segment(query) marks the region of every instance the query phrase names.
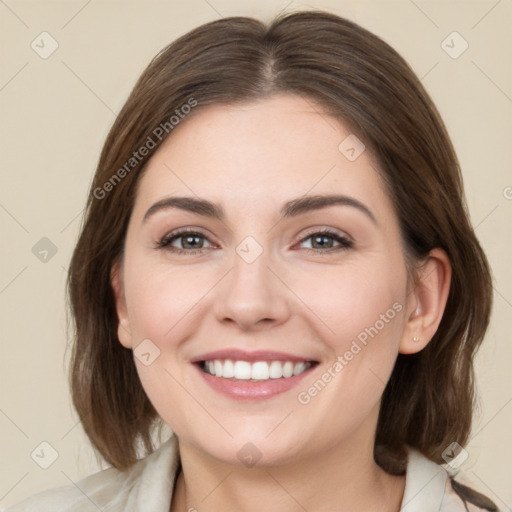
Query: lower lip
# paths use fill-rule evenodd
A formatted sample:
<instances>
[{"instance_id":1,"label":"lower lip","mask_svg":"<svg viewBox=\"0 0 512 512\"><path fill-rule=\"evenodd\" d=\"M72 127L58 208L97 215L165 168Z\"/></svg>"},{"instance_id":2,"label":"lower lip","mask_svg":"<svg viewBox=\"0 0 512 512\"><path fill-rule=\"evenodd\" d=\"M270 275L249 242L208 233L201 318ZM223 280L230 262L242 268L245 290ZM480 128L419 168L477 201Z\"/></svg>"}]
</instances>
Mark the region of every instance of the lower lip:
<instances>
[{"instance_id":1,"label":"lower lip","mask_svg":"<svg viewBox=\"0 0 512 512\"><path fill-rule=\"evenodd\" d=\"M260 381L234 380L213 376L205 372L197 365L195 365L202 377L209 386L216 391L230 398L246 400L250 400L267 399L290 390L294 387L307 375L311 372L316 365L314 365L299 375L286 378L272 379Z\"/></svg>"}]
</instances>

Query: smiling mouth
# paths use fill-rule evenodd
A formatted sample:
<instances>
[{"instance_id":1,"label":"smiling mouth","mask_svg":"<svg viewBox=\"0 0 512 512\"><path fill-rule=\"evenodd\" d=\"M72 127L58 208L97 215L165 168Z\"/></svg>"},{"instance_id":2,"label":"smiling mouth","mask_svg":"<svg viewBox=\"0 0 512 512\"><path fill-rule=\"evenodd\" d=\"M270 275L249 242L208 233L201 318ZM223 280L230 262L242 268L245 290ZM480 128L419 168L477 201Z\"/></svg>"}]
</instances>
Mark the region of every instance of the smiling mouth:
<instances>
[{"instance_id":1,"label":"smiling mouth","mask_svg":"<svg viewBox=\"0 0 512 512\"><path fill-rule=\"evenodd\" d=\"M303 361L299 362L272 360L274 361L259 361L251 362L240 360L236 360L224 359L226 360L214 359L216 360L198 361L199 366L203 372L216 377L233 380L239 380L251 382L257 382L280 379L287 379L301 374L317 364L319 364L315 361Z\"/></svg>"}]
</instances>

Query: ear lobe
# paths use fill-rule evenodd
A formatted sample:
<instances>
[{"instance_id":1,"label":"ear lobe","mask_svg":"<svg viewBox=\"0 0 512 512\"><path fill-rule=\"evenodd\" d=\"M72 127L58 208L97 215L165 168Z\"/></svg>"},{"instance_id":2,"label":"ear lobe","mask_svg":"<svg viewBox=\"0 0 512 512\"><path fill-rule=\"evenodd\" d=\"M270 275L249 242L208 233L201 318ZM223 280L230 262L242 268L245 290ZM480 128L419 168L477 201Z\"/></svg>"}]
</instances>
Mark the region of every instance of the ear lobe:
<instances>
[{"instance_id":1,"label":"ear lobe","mask_svg":"<svg viewBox=\"0 0 512 512\"><path fill-rule=\"evenodd\" d=\"M120 264L116 262L112 267L111 272L111 285L114 293L118 322L118 338L121 344L126 348L132 348L132 339L131 332L123 286Z\"/></svg>"},{"instance_id":2,"label":"ear lobe","mask_svg":"<svg viewBox=\"0 0 512 512\"><path fill-rule=\"evenodd\" d=\"M430 341L436 333L443 316L448 298L452 273L449 259L444 250L437 248L432 250L421 268L419 278L409 295L408 306L408 316L400 344L399 352L403 354L409 354L421 351Z\"/></svg>"}]
</instances>

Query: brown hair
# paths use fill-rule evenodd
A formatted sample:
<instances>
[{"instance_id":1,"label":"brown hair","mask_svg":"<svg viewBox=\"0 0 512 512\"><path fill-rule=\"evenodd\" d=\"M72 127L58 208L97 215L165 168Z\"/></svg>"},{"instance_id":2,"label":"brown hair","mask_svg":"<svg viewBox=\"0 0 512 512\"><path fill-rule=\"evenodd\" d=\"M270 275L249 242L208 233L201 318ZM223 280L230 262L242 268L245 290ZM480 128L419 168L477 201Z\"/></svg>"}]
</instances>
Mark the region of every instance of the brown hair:
<instances>
[{"instance_id":1,"label":"brown hair","mask_svg":"<svg viewBox=\"0 0 512 512\"><path fill-rule=\"evenodd\" d=\"M151 142L159 143L172 133L171 116L182 113L181 106L195 102L194 116L202 106L259 100L276 93L298 94L317 102L331 115L349 125L377 159L398 216L408 262L421 261L434 247L445 249L452 266L451 287L445 312L437 333L425 349L414 355L399 355L383 396L376 436L375 460L388 472L403 472L406 445L415 447L435 462L442 463L441 453L453 440L464 446L469 437L474 401L473 357L488 326L492 297L492 285L488 263L469 222L458 161L442 120L424 88L405 61L384 41L356 24L329 13L310 11L281 15L268 25L252 18L232 17L204 24L176 40L157 55L141 75L107 136L90 191L83 226L69 269L68 288L72 316L76 327L70 372L73 401L86 432L95 448L113 466L124 470L137 460L139 442L147 453L153 449L150 431L158 416L140 384L131 351L122 347L117 338L117 318L110 278L111 267L121 256L139 180L152 151L143 156L134 153Z\"/></svg>"}]
</instances>

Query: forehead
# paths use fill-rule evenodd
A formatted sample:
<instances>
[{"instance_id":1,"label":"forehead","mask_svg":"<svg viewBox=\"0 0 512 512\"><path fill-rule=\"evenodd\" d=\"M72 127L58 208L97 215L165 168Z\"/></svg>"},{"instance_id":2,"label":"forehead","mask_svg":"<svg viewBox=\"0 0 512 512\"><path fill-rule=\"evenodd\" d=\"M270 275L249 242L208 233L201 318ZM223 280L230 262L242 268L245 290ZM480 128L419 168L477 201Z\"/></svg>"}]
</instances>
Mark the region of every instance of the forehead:
<instances>
[{"instance_id":1,"label":"forehead","mask_svg":"<svg viewBox=\"0 0 512 512\"><path fill-rule=\"evenodd\" d=\"M229 105L215 105L199 108L174 129L150 160L139 185L137 202L147 207L153 202L170 195L197 195L225 205L226 212L232 209L239 211L251 206L277 208L290 198L308 194L325 194L338 193L349 194L362 201L384 207L390 207L375 161L367 149L357 156L363 147L344 123L328 115L322 107L309 99L293 95L279 95L255 102Z\"/></svg>"}]
</instances>

